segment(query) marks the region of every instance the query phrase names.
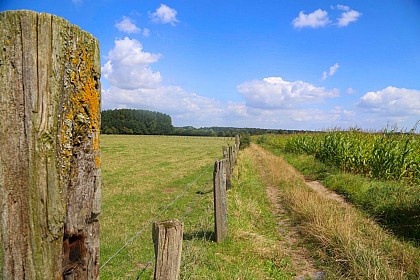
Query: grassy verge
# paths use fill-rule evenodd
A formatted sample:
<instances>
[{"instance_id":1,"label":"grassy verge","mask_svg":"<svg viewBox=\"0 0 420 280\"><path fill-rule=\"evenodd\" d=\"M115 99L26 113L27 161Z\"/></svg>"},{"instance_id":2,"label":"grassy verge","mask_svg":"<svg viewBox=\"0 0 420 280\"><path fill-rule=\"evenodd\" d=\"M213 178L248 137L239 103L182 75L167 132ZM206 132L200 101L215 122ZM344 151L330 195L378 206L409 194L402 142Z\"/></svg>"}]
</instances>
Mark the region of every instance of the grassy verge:
<instances>
[{"instance_id":1,"label":"grassy verge","mask_svg":"<svg viewBox=\"0 0 420 280\"><path fill-rule=\"evenodd\" d=\"M382 180L374 179L348 173L344 173L338 168L320 162L311 155L286 153L284 149L284 143L280 137L276 137L275 141L268 139L259 145L271 151L276 155L280 155L301 172L310 180L320 180L324 185L342 195L353 204L357 206L387 229L390 230L401 239L412 242L418 247L420 243L420 186L407 183L405 180L396 181L394 180Z\"/></svg>"},{"instance_id":2,"label":"grassy verge","mask_svg":"<svg viewBox=\"0 0 420 280\"><path fill-rule=\"evenodd\" d=\"M261 176L266 179L268 183L278 186L280 190L280 198L288 207L300 229L302 234L308 238L312 245L312 253L326 264L337 269L343 277L353 279L420 279L420 250L408 244L397 240L354 207L341 204L322 196L308 188L305 183L304 178L283 160L254 145L252 151L255 162L260 168Z\"/></svg>"},{"instance_id":3,"label":"grassy verge","mask_svg":"<svg viewBox=\"0 0 420 280\"><path fill-rule=\"evenodd\" d=\"M234 180L232 189L228 191L227 199L228 211L228 237L223 243L217 244L209 240L209 235L213 234L213 213L211 197L204 202L202 206L206 206L191 216L186 223L187 233L184 242L181 278L186 279L292 279L295 274L291 265L291 261L288 256L284 254L284 250L281 246L274 215L270 211L271 205L267 198L264 185L258 177L256 170L246 153L240 155L237 169L241 170L240 178ZM195 236L189 239L191 235Z\"/></svg>"},{"instance_id":4,"label":"grassy verge","mask_svg":"<svg viewBox=\"0 0 420 280\"><path fill-rule=\"evenodd\" d=\"M270 205L267 199L264 186L259 180L249 159L241 159L241 179L233 182L234 186L228 193L228 238L221 244L213 243L213 198L212 189L213 163L221 154L221 148L228 141L214 138L177 137L131 136L105 136L101 138L102 149L103 209L101 217L101 261L102 265L135 234L139 235L100 270L101 279L149 279L153 276L154 256L151 234L151 221L176 218L184 222L184 236L181 271L181 279L292 279L294 273L287 256L282 255L274 216L270 211Z\"/></svg>"}]
</instances>

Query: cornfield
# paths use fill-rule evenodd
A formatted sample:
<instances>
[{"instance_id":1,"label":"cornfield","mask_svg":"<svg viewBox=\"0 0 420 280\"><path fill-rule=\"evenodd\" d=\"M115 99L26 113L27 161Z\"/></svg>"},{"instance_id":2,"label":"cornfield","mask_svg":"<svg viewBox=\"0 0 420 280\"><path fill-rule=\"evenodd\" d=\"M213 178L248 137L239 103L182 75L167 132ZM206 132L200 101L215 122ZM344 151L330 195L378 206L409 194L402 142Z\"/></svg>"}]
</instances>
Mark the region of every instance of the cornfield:
<instances>
[{"instance_id":1,"label":"cornfield","mask_svg":"<svg viewBox=\"0 0 420 280\"><path fill-rule=\"evenodd\" d=\"M416 184L420 182L420 135L413 132L408 133L396 132L394 130L375 133L368 133L357 130L352 130L348 131L336 131L314 134L306 134L294 135L286 138L284 145L284 149L288 152L309 154L321 161L341 168L343 172L350 172L364 175L370 177L384 179L399 180L405 178L409 181Z\"/></svg>"}]
</instances>

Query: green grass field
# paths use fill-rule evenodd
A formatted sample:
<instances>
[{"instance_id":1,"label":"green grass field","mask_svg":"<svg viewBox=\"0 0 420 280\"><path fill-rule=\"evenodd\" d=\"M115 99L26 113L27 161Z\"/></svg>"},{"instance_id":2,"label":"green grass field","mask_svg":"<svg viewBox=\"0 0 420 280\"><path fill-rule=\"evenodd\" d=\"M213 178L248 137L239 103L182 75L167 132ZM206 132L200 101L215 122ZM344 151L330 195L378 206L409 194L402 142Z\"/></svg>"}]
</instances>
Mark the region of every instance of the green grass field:
<instances>
[{"instance_id":1,"label":"green grass field","mask_svg":"<svg viewBox=\"0 0 420 280\"><path fill-rule=\"evenodd\" d=\"M102 265L108 259L132 237L138 234L139 236L104 267L101 270L101 279L134 278L137 274L153 256L153 245L151 239L151 225L153 221L169 218L180 218L188 209L188 203L200 199L203 195L195 194L199 192L204 193L211 191L212 167L215 160L221 157L222 153L221 147L231 142L227 139L215 138L210 140L206 138L194 138L142 136L121 136L101 135L102 175L102 204L101 227L101 261ZM183 195L165 211L165 207L179 195ZM181 192L189 187L185 194Z\"/></svg>"},{"instance_id":2,"label":"green grass field","mask_svg":"<svg viewBox=\"0 0 420 280\"><path fill-rule=\"evenodd\" d=\"M181 270L181 279L291 279L294 274L287 259L279 257L278 237L274 215L270 211L270 206L265 193L264 185L259 181L249 162L243 169L241 182L234 181L235 186L228 194L228 238L220 245L212 241L214 231L212 181L214 161L222 157L222 146L233 143L233 139L222 138L173 137L151 136L119 136L103 135L101 139L102 157L102 213L100 218L101 226L101 279L149 279L153 276L154 254L151 233L152 222L172 218L177 218L184 222L184 235ZM134 239L111 260L105 264L114 253L136 235Z\"/></svg>"},{"instance_id":3,"label":"green grass field","mask_svg":"<svg viewBox=\"0 0 420 280\"><path fill-rule=\"evenodd\" d=\"M184 235L180 279L294 279L298 276L307 276L315 271L322 271L327 279L372 279L373 275L379 279L418 279L419 249L395 239L354 207L343 207L313 193L305 184L302 176L281 158L253 146L240 152L231 187L227 194L228 224L228 235L226 240L218 245L213 240L214 231L212 182L214 161L222 157L222 146L233 144L234 140L227 138L101 135L102 168L102 213L100 217L101 231L101 279L153 279L154 253L151 231L153 221L176 218L184 222ZM312 179L325 179L337 171L333 168L316 162L310 158L282 153L286 158ZM300 234L292 238L287 234L296 228L301 230ZM279 203L284 205L286 212L280 214L275 210ZM275 154L281 153L281 148L273 144L270 148ZM345 181L348 190L355 180ZM277 194L269 194L268 189L277 189ZM304 265L303 259L309 260L310 266ZM281 214L290 224L281 219Z\"/></svg>"}]
</instances>

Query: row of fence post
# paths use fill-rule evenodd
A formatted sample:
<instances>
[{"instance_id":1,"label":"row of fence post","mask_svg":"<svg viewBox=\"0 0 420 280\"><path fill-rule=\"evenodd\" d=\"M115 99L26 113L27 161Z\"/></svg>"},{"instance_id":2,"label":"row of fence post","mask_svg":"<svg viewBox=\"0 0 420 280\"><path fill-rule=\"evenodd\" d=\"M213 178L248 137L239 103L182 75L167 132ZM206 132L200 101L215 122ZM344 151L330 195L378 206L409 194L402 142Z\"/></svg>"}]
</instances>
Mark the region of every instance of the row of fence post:
<instances>
[{"instance_id":1,"label":"row of fence post","mask_svg":"<svg viewBox=\"0 0 420 280\"><path fill-rule=\"evenodd\" d=\"M227 196L226 194L227 190L231 188L232 180L233 169L237 159L237 155L239 151L240 141L239 136L235 136L235 146L223 147L223 160L217 160L214 165L213 185L214 201L214 210L215 232L215 241L220 242L224 240L227 234Z\"/></svg>"},{"instance_id":2,"label":"row of fence post","mask_svg":"<svg viewBox=\"0 0 420 280\"><path fill-rule=\"evenodd\" d=\"M182 246L183 234L183 224L179 221L175 219L158 222L153 223L152 233L155 251L155 264L154 279L158 280L171 279L178 279L180 270ZM240 137L235 136L235 146L222 147L223 159L215 161L213 176L214 210L215 234L215 241L219 243L223 241L227 235L227 189L231 188L231 182L234 166L236 162L240 144Z\"/></svg>"}]
</instances>

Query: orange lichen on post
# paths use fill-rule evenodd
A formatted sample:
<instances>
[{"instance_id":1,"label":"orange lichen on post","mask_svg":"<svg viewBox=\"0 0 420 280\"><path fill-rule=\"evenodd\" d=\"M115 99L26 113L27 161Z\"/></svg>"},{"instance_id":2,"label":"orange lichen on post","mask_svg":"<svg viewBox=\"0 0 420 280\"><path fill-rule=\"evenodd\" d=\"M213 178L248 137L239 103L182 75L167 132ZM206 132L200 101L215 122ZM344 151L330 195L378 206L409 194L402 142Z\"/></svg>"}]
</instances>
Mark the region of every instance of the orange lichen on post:
<instances>
[{"instance_id":1,"label":"orange lichen on post","mask_svg":"<svg viewBox=\"0 0 420 280\"><path fill-rule=\"evenodd\" d=\"M69 46L68 52L71 71L69 77L71 92L70 105L65 113L65 120L62 139L64 144L69 140L67 136L73 139L73 144L79 144L83 141L91 141L96 167L100 167L100 147L99 143L100 125L100 99L99 74L95 67L95 51L90 49L90 45L79 41L75 46ZM71 155L67 151L63 151L66 156ZM69 128L73 132L70 136L68 132Z\"/></svg>"}]
</instances>

